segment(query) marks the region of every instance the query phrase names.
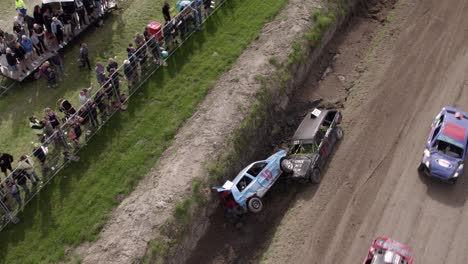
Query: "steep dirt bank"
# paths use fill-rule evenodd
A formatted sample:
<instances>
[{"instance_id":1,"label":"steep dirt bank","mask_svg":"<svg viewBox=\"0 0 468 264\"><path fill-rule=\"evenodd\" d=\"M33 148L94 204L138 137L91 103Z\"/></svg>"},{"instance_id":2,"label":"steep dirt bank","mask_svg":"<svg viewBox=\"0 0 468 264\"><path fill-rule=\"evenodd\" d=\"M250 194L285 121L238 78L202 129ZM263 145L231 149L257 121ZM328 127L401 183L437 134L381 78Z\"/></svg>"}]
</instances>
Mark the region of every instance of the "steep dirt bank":
<instances>
[{"instance_id":1,"label":"steep dirt bank","mask_svg":"<svg viewBox=\"0 0 468 264\"><path fill-rule=\"evenodd\" d=\"M267 76L275 69L267 62L273 55L280 61L285 61L294 39L303 34L309 27L310 10L318 6L318 1L312 0L303 1L291 0L274 21L265 25L258 39L249 46L230 71L224 74L200 106L198 110L179 132L172 147L167 150L153 171L143 179L132 194L123 201L113 212L97 241L79 248L76 253L84 263L132 263L139 260L144 254L150 241L160 236L160 228L171 216L176 204L190 194L191 183L194 178L207 178L206 164L223 152L222 146L248 113L245 109L249 109L261 85L255 77L259 75ZM186 252L182 251L178 256L182 261L194 243L187 243ZM204 231L202 224L197 234L193 235L195 243Z\"/></svg>"}]
</instances>

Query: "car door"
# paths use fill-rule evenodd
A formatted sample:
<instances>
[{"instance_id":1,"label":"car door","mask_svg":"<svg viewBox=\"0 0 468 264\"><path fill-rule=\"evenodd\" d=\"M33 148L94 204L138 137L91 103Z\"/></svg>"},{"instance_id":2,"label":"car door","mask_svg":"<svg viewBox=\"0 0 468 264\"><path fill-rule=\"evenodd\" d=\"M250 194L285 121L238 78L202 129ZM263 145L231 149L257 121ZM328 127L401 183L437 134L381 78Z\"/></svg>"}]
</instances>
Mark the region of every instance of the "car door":
<instances>
[{"instance_id":1,"label":"car door","mask_svg":"<svg viewBox=\"0 0 468 264\"><path fill-rule=\"evenodd\" d=\"M431 144L434 140L438 133L439 133L443 123L444 118L444 114L442 112L438 114L434 120L431 125L431 130L429 134L428 140L426 143L426 148L430 149L431 148Z\"/></svg>"},{"instance_id":2,"label":"car door","mask_svg":"<svg viewBox=\"0 0 468 264\"><path fill-rule=\"evenodd\" d=\"M330 126L325 136L327 138L328 142L328 154L330 154L338 140L338 138L335 130L337 125L341 120L341 116L340 112L336 111L331 111L328 113L334 115Z\"/></svg>"},{"instance_id":3,"label":"car door","mask_svg":"<svg viewBox=\"0 0 468 264\"><path fill-rule=\"evenodd\" d=\"M261 191L259 192L258 196L263 196L266 191L270 188L277 179L281 173L279 166L279 160L278 162L272 161L266 162L268 161L262 161L266 163L265 164L265 165L261 172L257 175L256 179L259 184L263 187Z\"/></svg>"},{"instance_id":4,"label":"car door","mask_svg":"<svg viewBox=\"0 0 468 264\"><path fill-rule=\"evenodd\" d=\"M323 138L321 144L320 143L317 153L318 151L318 158L315 164L316 164L320 167L318 168L322 168L328 158L331 149L330 148L329 133L327 133Z\"/></svg>"}]
</instances>

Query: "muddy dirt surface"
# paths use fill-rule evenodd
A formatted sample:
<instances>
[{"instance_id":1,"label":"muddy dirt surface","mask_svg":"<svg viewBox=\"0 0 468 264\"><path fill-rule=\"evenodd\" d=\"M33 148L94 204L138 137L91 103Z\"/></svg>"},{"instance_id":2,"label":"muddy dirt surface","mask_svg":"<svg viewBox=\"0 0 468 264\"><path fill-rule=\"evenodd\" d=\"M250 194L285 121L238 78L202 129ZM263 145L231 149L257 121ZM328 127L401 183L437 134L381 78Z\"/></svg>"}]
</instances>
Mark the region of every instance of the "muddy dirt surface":
<instances>
[{"instance_id":1,"label":"muddy dirt surface","mask_svg":"<svg viewBox=\"0 0 468 264\"><path fill-rule=\"evenodd\" d=\"M374 31L382 26L377 19L369 17L367 12L357 12L335 36L315 64L306 83L295 91L287 108L278 118L276 126L281 132L276 136L265 140L266 144L257 153L258 159L262 159L278 148L286 148L290 138L306 113L315 107L342 107L347 98L350 85L360 76L359 72L354 71L354 65L365 56L365 48L371 44ZM202 263L258 263L270 245L277 239L274 235L277 228L284 218L288 217L294 210L287 211L296 204L299 195L303 199L312 199L318 189L317 185L292 182L283 179L276 183L264 200L264 211L258 214L247 214L239 218L233 218L225 215L221 207L210 219L210 227L187 263L193 264ZM351 76L344 76L348 71L354 72ZM318 85L325 88L318 90Z\"/></svg>"},{"instance_id":2,"label":"muddy dirt surface","mask_svg":"<svg viewBox=\"0 0 468 264\"><path fill-rule=\"evenodd\" d=\"M225 141L233 132L248 113L242 110L249 108L255 95L260 88L259 82L255 79L255 75L266 75L274 70L273 66L269 65L268 59L275 55L281 61L285 61L287 54L284 50L291 50L292 41L307 30L309 24L310 10L317 6L318 0L291 0L272 22L265 25L260 34L258 39L251 44L240 57L231 70L224 74L199 107L199 109L189 121L180 129L172 146L166 151L153 171L141 181L134 191L114 210L96 242L83 245L70 255L78 255L82 263L135 263L144 255L149 241L158 237L159 227L168 220L177 202L190 192L191 182L194 178L205 178L207 174L205 165L219 155Z\"/></svg>"},{"instance_id":3,"label":"muddy dirt surface","mask_svg":"<svg viewBox=\"0 0 468 264\"><path fill-rule=\"evenodd\" d=\"M303 100L330 95L330 90L339 87L350 90L343 109L345 138L337 150L320 186L312 197L307 190L297 195L296 200L290 211L282 220L264 258L266 263L287 263L293 258L295 263L359 263L364 257L373 239L382 235L389 236L409 246L413 251L417 263L467 263L468 212L465 205L468 194L466 172L455 186L438 183L419 175L416 170L429 132L430 124L437 112L446 104L468 110L468 80L466 76L468 72L468 21L466 17L468 2L462 0L428 1L401 0L388 17L389 23L367 36L374 38L364 54L356 52L360 62L352 65L340 58L352 55L345 51L360 39L366 42L365 30L358 30L368 24L357 25L358 31L349 35L350 40L333 65L334 72L315 89L305 89L296 98ZM344 86L335 80L340 76L344 77Z\"/></svg>"},{"instance_id":4,"label":"muddy dirt surface","mask_svg":"<svg viewBox=\"0 0 468 264\"><path fill-rule=\"evenodd\" d=\"M466 75L468 71L468 21L466 17L468 2L461 0L437 1L400 0L392 10L388 1L379 1L379 5L371 5L350 22L348 27L330 45L329 52L320 61L317 72L311 73L310 78L292 99L289 109L278 125L284 130L283 138L274 140L270 150L290 136L294 128L314 101L321 99L321 105L342 107L345 137L336 150L319 186L280 183L266 196L264 213L249 215L232 224L224 218L221 210L211 218L211 227L187 263L361 263L373 239L378 236L389 236L412 248L417 263L467 263L468 212L465 208L468 180L465 173L454 186L439 183L420 175L417 170L433 118L445 104L468 110L468 79Z\"/></svg>"}]
</instances>

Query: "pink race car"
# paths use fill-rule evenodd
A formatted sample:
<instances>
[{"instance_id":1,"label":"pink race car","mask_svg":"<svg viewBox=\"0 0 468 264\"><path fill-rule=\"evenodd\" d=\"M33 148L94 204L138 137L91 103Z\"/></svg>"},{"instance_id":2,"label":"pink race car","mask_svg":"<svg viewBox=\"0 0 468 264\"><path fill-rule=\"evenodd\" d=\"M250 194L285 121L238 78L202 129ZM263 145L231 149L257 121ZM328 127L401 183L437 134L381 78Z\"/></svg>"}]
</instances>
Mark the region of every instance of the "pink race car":
<instances>
[{"instance_id":1,"label":"pink race car","mask_svg":"<svg viewBox=\"0 0 468 264\"><path fill-rule=\"evenodd\" d=\"M368 254L365 260L364 259L364 264L413 264L413 257L410 251L407 247L403 245L398 242L386 237L380 237L375 239L372 245L369 250Z\"/></svg>"}]
</instances>

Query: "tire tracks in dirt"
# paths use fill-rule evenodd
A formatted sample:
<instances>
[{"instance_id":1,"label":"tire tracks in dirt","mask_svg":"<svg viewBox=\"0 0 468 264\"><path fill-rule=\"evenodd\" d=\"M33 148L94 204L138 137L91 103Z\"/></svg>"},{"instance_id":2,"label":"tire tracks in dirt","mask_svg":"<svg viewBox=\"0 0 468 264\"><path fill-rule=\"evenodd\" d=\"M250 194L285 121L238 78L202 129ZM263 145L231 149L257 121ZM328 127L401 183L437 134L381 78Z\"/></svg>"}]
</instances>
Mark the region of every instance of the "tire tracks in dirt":
<instances>
[{"instance_id":1,"label":"tire tracks in dirt","mask_svg":"<svg viewBox=\"0 0 468 264\"><path fill-rule=\"evenodd\" d=\"M468 232L465 204L468 194L466 190L468 179L461 178L455 189L417 175L416 170L428 132L430 123L436 113L443 106L451 103L468 110L468 96L464 91L468 69L468 58L466 54L466 44L468 40L468 24L465 18L468 10L468 1L459 0L437 1L421 1L401 0L395 11L395 17L389 24L394 35L386 36L367 65L367 70L352 89L344 110L344 124L346 136L333 159L321 185L313 199L302 201L299 194L292 217L285 217L278 229L275 242L270 245L266 263L282 263L293 255L297 263L355 263L362 260L372 240L379 235L389 235L406 244L414 251L418 263L466 263L467 255L466 236ZM348 186L361 186L354 189Z\"/></svg>"}]
</instances>

